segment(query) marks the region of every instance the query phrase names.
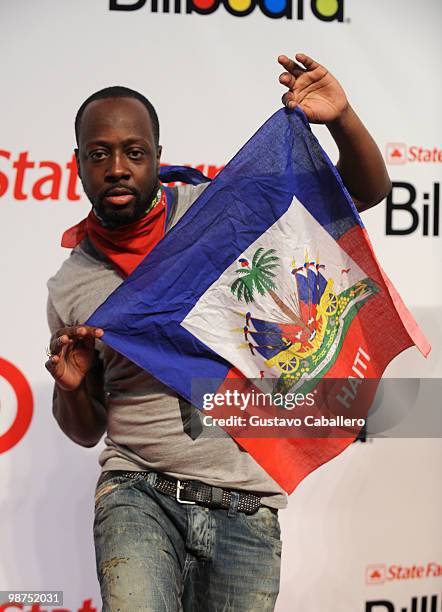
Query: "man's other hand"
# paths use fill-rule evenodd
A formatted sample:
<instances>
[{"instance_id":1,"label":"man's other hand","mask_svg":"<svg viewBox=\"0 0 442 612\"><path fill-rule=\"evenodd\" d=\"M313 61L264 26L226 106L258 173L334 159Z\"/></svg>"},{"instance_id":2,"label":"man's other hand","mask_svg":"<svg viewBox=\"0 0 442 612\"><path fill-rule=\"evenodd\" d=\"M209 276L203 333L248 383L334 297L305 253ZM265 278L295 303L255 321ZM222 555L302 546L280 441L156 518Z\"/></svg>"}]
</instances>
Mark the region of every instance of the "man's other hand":
<instances>
[{"instance_id":1,"label":"man's other hand","mask_svg":"<svg viewBox=\"0 0 442 612\"><path fill-rule=\"evenodd\" d=\"M95 339L103 336L104 332L102 329L83 325L78 326L65 327L58 330L53 334L50 344L50 356L45 366L60 387L65 390L70 391L77 389L82 382L93 363L94 359L94 355Z\"/></svg>"},{"instance_id":2,"label":"man's other hand","mask_svg":"<svg viewBox=\"0 0 442 612\"><path fill-rule=\"evenodd\" d=\"M295 56L296 62L284 55L278 56L278 62L287 70L279 76L279 82L289 90L282 95L282 100L288 109L293 109L299 106L306 115L310 123L327 123L332 122L341 117L348 108L349 104L345 93L338 81L327 69L305 54L299 53Z\"/></svg>"}]
</instances>

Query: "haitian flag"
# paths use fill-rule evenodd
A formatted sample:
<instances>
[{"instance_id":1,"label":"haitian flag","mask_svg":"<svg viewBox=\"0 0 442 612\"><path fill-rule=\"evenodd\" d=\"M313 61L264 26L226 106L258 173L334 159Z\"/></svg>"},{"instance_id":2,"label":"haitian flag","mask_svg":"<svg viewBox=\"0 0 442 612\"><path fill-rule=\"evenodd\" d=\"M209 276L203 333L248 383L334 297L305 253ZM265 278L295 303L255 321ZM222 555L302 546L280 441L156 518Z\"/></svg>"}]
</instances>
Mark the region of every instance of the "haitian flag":
<instances>
[{"instance_id":1,"label":"haitian flag","mask_svg":"<svg viewBox=\"0 0 442 612\"><path fill-rule=\"evenodd\" d=\"M203 378L208 381L204 392L215 392L227 377L275 379L293 385L310 379L355 377L355 370L366 379L380 378L388 363L403 350L415 344L426 357L431 348L376 259L360 217L336 169L315 138L302 111L278 110L256 133L216 177L180 221L111 296L97 310L85 324L105 329L104 341L201 409L204 395L192 392L192 378ZM288 493L307 475L342 451L352 442L355 436L335 439L235 438Z\"/></svg>"}]
</instances>

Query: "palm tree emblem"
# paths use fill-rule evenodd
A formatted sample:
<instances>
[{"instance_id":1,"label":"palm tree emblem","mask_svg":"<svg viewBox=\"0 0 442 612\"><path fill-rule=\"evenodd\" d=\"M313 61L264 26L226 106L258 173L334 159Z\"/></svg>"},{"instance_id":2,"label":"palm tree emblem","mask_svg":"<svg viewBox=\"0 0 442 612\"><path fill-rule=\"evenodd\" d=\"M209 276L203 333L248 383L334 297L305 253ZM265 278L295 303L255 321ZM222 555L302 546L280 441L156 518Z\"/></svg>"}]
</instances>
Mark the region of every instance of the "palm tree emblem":
<instances>
[{"instance_id":1,"label":"palm tree emblem","mask_svg":"<svg viewBox=\"0 0 442 612\"><path fill-rule=\"evenodd\" d=\"M254 301L254 294L255 290L261 295L268 294L287 317L306 331L311 332L301 317L299 312L297 313L283 301L276 292L277 287L274 280L276 275L275 270L280 265L275 249L270 249L266 250L262 247L259 247L253 256L251 265L248 259L244 258L238 259L241 267L236 270L236 274L240 276L231 284L231 291L240 302L244 300L247 304Z\"/></svg>"}]
</instances>

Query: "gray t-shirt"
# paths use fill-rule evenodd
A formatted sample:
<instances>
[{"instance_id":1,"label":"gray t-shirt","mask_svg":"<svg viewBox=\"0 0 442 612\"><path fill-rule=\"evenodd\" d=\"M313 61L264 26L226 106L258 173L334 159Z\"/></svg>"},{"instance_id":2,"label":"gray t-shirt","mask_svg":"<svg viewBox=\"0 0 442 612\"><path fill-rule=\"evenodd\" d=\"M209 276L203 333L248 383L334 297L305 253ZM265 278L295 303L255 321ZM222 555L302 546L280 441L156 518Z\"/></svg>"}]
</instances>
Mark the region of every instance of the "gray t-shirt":
<instances>
[{"instance_id":1,"label":"gray t-shirt","mask_svg":"<svg viewBox=\"0 0 442 612\"><path fill-rule=\"evenodd\" d=\"M259 492L264 496L263 503L280 509L287 505L286 494L255 460L219 427L204 426L199 411L177 397L176 393L100 340L96 340L97 366L93 372L103 376L103 401L107 414L107 429L104 449L98 458L103 470L154 470L181 479L199 480L214 486ZM96 251L86 238L75 248L56 274L48 282L48 320L51 333L64 326L82 324L124 280L103 254ZM196 187L189 185L176 188L174 206L166 231L171 229L205 188L205 184ZM54 388L54 403L62 401Z\"/></svg>"}]
</instances>

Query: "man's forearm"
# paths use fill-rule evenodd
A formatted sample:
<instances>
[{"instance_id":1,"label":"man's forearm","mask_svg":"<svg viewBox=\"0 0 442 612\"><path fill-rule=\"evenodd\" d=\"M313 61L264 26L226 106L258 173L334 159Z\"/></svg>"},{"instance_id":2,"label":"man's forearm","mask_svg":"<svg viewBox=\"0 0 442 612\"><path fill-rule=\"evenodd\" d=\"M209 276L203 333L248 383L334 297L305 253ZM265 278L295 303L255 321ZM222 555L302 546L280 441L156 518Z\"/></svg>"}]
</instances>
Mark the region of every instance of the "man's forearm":
<instances>
[{"instance_id":1,"label":"man's forearm","mask_svg":"<svg viewBox=\"0 0 442 612\"><path fill-rule=\"evenodd\" d=\"M381 152L370 134L352 108L348 106L339 119L327 124L329 130L338 147L340 156L337 167L345 185L352 196L359 211L369 208L380 202L391 191L391 184Z\"/></svg>"},{"instance_id":2,"label":"man's forearm","mask_svg":"<svg viewBox=\"0 0 442 612\"><path fill-rule=\"evenodd\" d=\"M86 379L75 391L67 391L61 388L56 384L54 388L53 407L53 414L63 432L71 439L75 442L83 446L90 447L98 443L106 429L106 411L99 402L92 399L95 391L92 387L93 383Z\"/></svg>"}]
</instances>

